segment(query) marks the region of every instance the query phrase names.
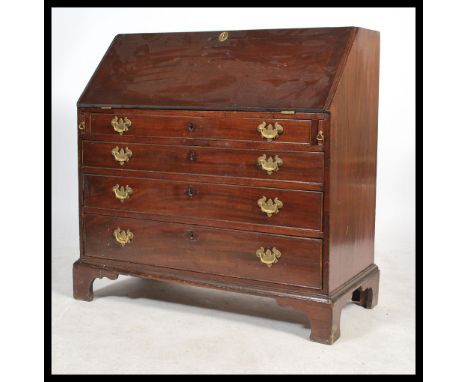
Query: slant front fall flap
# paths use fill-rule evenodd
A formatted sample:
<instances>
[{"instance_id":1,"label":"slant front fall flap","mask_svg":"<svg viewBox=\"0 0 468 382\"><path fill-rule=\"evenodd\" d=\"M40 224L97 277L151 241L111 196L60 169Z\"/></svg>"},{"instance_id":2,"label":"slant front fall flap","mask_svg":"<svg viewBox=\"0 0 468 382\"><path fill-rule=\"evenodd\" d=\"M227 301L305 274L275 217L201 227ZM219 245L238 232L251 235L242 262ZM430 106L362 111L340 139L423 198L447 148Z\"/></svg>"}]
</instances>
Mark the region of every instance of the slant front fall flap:
<instances>
[{"instance_id":1,"label":"slant front fall flap","mask_svg":"<svg viewBox=\"0 0 468 382\"><path fill-rule=\"evenodd\" d=\"M354 37L356 27L338 28L294 29L238 31L228 31L227 35L221 31L190 33L132 34L117 35L112 43L78 102L79 107L108 105L114 107L136 107L172 109L245 110L286 110L319 111L326 110L328 100L338 79L341 64Z\"/></svg>"}]
</instances>

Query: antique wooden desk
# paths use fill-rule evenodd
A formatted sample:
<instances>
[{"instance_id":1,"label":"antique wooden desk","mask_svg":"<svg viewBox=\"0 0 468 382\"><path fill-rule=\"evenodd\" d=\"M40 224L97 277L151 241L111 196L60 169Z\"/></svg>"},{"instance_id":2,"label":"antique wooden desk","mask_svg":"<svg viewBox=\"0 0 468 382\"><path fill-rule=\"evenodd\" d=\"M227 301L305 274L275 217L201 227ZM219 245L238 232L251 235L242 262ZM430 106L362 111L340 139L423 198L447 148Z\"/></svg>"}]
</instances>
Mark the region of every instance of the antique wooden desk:
<instances>
[{"instance_id":1,"label":"antique wooden desk","mask_svg":"<svg viewBox=\"0 0 468 382\"><path fill-rule=\"evenodd\" d=\"M349 300L370 309L377 304L379 271L374 262L374 238L379 42L378 32L353 27L333 28L117 35L78 101L79 192L81 256L73 266L74 298L85 300L93 299L92 285L95 278L117 278L119 274L170 281L276 298L278 302L303 311L311 321L311 340L331 344L340 336L340 310Z\"/></svg>"}]
</instances>

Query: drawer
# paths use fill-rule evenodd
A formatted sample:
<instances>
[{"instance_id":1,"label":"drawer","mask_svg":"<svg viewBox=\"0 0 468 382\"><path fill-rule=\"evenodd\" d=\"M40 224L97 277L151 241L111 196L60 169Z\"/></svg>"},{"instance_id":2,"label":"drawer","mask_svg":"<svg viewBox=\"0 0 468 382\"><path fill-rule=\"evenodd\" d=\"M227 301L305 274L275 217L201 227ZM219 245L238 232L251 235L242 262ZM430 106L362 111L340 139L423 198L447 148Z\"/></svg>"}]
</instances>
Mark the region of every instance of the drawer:
<instances>
[{"instance_id":1,"label":"drawer","mask_svg":"<svg viewBox=\"0 0 468 382\"><path fill-rule=\"evenodd\" d=\"M322 192L287 190L268 188L222 185L203 183L134 178L130 177L113 177L94 175L84 175L84 203L85 207L101 208L171 216L192 217L203 220L210 219L237 222L249 224L284 226L321 231L322 221Z\"/></svg>"},{"instance_id":2,"label":"drawer","mask_svg":"<svg viewBox=\"0 0 468 382\"><path fill-rule=\"evenodd\" d=\"M295 152L206 148L195 146L165 146L148 144L126 143L114 143L83 141L82 159L83 165L87 166L139 170L222 176L309 182L323 183L324 159L322 152ZM125 150L127 146L132 155L128 158L124 156L115 158L112 151L121 149Z\"/></svg>"},{"instance_id":3,"label":"drawer","mask_svg":"<svg viewBox=\"0 0 468 382\"><path fill-rule=\"evenodd\" d=\"M210 228L173 223L169 223L95 215L84 215L84 256L103 258L148 265L165 267L279 283L316 288L321 288L322 277L321 273L322 241L318 239L301 238Z\"/></svg>"},{"instance_id":4,"label":"drawer","mask_svg":"<svg viewBox=\"0 0 468 382\"><path fill-rule=\"evenodd\" d=\"M284 119L236 118L229 117L223 118L215 118L191 116L158 116L131 114L114 114L92 113L90 117L92 134L135 137L142 136L152 136L170 138L187 138L217 140L221 139L247 141L272 141L310 144L312 139L317 133L317 121L306 120Z\"/></svg>"}]
</instances>

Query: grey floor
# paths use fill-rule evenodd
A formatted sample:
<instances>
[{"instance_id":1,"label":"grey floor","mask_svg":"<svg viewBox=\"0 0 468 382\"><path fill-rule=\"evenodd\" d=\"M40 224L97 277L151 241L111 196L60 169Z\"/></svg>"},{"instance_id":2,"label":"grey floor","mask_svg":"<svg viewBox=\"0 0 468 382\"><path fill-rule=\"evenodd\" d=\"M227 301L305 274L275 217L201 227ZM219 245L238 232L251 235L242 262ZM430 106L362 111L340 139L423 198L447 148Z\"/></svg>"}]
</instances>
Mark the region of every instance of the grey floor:
<instances>
[{"instance_id":1,"label":"grey floor","mask_svg":"<svg viewBox=\"0 0 468 382\"><path fill-rule=\"evenodd\" d=\"M341 321L341 338L332 346L318 344L308 341L309 327L305 316L291 309L278 306L274 300L175 284L150 281L122 276L114 281L103 279L94 282L95 298L93 302L76 301L72 297L72 264L78 253L66 253L62 250L59 256L53 257L52 324L52 373L133 373L314 373L415 373L414 259L411 251L378 251L375 259L381 270L379 305L371 311L349 303L343 310Z\"/></svg>"}]
</instances>

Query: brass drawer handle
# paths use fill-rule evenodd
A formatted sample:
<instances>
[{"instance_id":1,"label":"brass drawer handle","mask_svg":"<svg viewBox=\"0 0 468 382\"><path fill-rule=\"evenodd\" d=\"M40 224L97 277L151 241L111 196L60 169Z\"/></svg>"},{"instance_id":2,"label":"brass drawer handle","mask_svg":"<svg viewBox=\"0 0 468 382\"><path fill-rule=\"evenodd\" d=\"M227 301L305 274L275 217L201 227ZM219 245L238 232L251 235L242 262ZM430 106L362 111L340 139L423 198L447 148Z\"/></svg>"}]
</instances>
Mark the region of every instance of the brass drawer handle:
<instances>
[{"instance_id":1,"label":"brass drawer handle","mask_svg":"<svg viewBox=\"0 0 468 382\"><path fill-rule=\"evenodd\" d=\"M112 189L115 195L116 199L120 200L122 203L127 199L129 199L131 194L133 193L133 189L127 185L125 187L123 186L119 186L119 184L116 184Z\"/></svg>"},{"instance_id":2,"label":"brass drawer handle","mask_svg":"<svg viewBox=\"0 0 468 382\"><path fill-rule=\"evenodd\" d=\"M256 252L257 257L259 258L262 263L266 264L269 268L274 264L278 262L278 260L281 256L281 252L274 247L270 250L270 249L265 250L264 247L260 247Z\"/></svg>"},{"instance_id":3,"label":"brass drawer handle","mask_svg":"<svg viewBox=\"0 0 468 382\"><path fill-rule=\"evenodd\" d=\"M125 230L121 230L119 226L118 228L114 230L113 234L115 238L116 242L122 245L122 247L129 243L133 240L134 236L134 235L128 228L125 232Z\"/></svg>"},{"instance_id":4,"label":"brass drawer handle","mask_svg":"<svg viewBox=\"0 0 468 382\"><path fill-rule=\"evenodd\" d=\"M116 116L112 119L111 124L113 128L113 129L121 135L128 130L132 123L131 122L127 117L121 118L119 118Z\"/></svg>"},{"instance_id":5,"label":"brass drawer handle","mask_svg":"<svg viewBox=\"0 0 468 382\"><path fill-rule=\"evenodd\" d=\"M320 130L317 135L316 138L318 146L319 145L323 145L324 139L323 131L321 130Z\"/></svg>"},{"instance_id":6,"label":"brass drawer handle","mask_svg":"<svg viewBox=\"0 0 468 382\"><path fill-rule=\"evenodd\" d=\"M262 198L258 199L257 203L260 208L262 212L266 213L268 217L270 217L274 214L278 214L279 213L279 209L283 207L283 202L276 198L273 201L271 198L267 200L267 199L264 195Z\"/></svg>"},{"instance_id":7,"label":"brass drawer handle","mask_svg":"<svg viewBox=\"0 0 468 382\"><path fill-rule=\"evenodd\" d=\"M122 167L125 163L125 162L129 161L133 154L131 150L127 147L126 146L125 151L123 148L119 148L119 146L117 146L111 150L112 154L113 155L115 160L119 162Z\"/></svg>"},{"instance_id":8,"label":"brass drawer handle","mask_svg":"<svg viewBox=\"0 0 468 382\"><path fill-rule=\"evenodd\" d=\"M257 164L270 175L275 171L279 171L279 167L283 164L283 160L277 155L276 154L274 160L271 156L267 158L265 153L264 155L260 156L257 160Z\"/></svg>"},{"instance_id":9,"label":"brass drawer handle","mask_svg":"<svg viewBox=\"0 0 468 382\"><path fill-rule=\"evenodd\" d=\"M284 130L282 126L277 122L275 122L274 127L270 124L267 124L265 121L258 125L257 130L259 132L263 138L267 139L267 141L271 142L272 140L277 138L280 134L282 134Z\"/></svg>"}]
</instances>

